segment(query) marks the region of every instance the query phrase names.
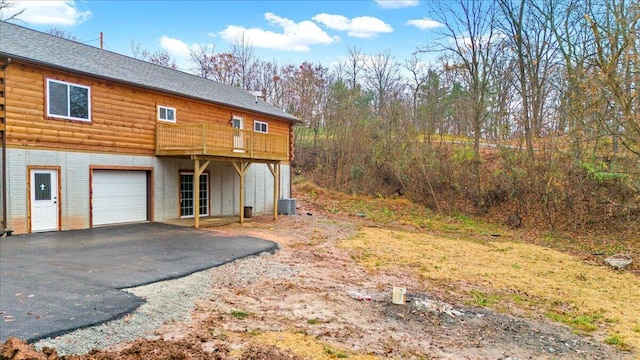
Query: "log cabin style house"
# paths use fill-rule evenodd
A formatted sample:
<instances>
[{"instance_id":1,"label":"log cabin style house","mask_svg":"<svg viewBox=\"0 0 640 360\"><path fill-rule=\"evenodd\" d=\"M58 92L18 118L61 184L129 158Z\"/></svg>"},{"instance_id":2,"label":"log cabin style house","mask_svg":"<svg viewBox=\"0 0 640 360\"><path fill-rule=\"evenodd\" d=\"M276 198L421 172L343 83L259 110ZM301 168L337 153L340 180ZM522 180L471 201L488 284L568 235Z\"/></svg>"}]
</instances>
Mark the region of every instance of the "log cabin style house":
<instances>
[{"instance_id":1,"label":"log cabin style house","mask_svg":"<svg viewBox=\"0 0 640 360\"><path fill-rule=\"evenodd\" d=\"M200 217L238 216L243 222L244 206L251 206L253 213L278 215L278 199L290 197L290 163L293 152L292 128L300 120L242 89L5 22L0 22L0 131L2 136L1 171L2 232L25 233L89 228L103 225L147 221L161 222L182 218L193 218L193 224L198 228Z\"/></svg>"}]
</instances>

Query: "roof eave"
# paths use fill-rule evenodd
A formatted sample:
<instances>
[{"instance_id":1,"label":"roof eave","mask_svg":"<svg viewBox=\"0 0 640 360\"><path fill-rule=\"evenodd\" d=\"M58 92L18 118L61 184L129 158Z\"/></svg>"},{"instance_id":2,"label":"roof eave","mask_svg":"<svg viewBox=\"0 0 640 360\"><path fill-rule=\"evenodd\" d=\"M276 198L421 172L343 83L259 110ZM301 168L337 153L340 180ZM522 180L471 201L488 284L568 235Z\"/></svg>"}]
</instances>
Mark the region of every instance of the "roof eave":
<instances>
[{"instance_id":1,"label":"roof eave","mask_svg":"<svg viewBox=\"0 0 640 360\"><path fill-rule=\"evenodd\" d=\"M9 58L13 60L20 61L37 65L56 69L72 73L126 85L138 88L150 90L181 97L227 107L238 110L250 112L272 117L295 124L299 124L303 121L292 116L291 117L281 116L244 107L221 102L217 102L209 99L186 95L182 93L172 91L162 88L142 85L138 83L121 80L86 72L71 68L53 64L46 62L24 57L18 55L5 53L0 51L0 57Z\"/></svg>"}]
</instances>

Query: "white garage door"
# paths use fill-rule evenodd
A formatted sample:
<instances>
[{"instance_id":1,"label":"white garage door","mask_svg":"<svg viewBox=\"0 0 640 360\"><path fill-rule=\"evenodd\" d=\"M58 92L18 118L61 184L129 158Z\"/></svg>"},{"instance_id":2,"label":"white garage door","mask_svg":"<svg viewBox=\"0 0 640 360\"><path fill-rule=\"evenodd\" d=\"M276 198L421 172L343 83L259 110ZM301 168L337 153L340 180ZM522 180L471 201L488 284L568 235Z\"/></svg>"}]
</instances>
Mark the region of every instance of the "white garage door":
<instances>
[{"instance_id":1,"label":"white garage door","mask_svg":"<svg viewBox=\"0 0 640 360\"><path fill-rule=\"evenodd\" d=\"M100 225L143 221L147 220L147 176L145 171L98 170L93 170L93 185L92 183L93 195L92 199L93 213L93 225Z\"/></svg>"}]
</instances>

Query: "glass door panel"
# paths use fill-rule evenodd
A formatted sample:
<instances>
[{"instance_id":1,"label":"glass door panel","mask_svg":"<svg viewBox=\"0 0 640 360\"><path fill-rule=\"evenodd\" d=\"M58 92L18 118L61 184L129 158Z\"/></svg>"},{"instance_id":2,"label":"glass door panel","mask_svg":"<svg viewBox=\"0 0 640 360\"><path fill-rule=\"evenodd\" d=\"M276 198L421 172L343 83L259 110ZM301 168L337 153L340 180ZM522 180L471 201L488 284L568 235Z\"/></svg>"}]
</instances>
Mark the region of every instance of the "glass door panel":
<instances>
[{"instance_id":1,"label":"glass door panel","mask_svg":"<svg viewBox=\"0 0 640 360\"><path fill-rule=\"evenodd\" d=\"M194 194L193 173L180 173L180 217L194 217ZM200 197L199 201L200 207L200 216L208 216L209 201L208 196L208 174L200 174Z\"/></svg>"}]
</instances>

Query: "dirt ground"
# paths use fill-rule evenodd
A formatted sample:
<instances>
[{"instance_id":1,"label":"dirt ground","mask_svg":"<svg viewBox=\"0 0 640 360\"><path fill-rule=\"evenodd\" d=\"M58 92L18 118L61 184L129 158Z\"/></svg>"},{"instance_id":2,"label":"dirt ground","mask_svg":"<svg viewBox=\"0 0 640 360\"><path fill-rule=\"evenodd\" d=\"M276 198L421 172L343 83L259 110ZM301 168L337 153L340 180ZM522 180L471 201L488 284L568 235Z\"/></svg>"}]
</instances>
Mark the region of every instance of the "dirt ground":
<instances>
[{"instance_id":1,"label":"dirt ground","mask_svg":"<svg viewBox=\"0 0 640 360\"><path fill-rule=\"evenodd\" d=\"M353 235L362 227L373 225L355 217L347 219L306 207L299 201L298 216L283 216L275 223L268 217L256 217L243 225L237 224L210 230L216 232L241 233L275 241L281 246L279 251L230 263L211 272L213 286L210 297L196 301L191 321L168 324L157 330L154 337L83 355L58 357L53 349L40 352L12 338L1 347L0 352L6 359L275 359L325 359L338 358L361 359L390 358L429 359L635 359L638 355L621 351L586 336L576 335L568 327L551 322L497 313L487 308L468 306L444 285L433 286L411 274L400 271L368 271L358 265L337 243ZM406 305L392 304L393 286L407 287ZM358 300L349 295L353 290L372 300Z\"/></svg>"}]
</instances>

